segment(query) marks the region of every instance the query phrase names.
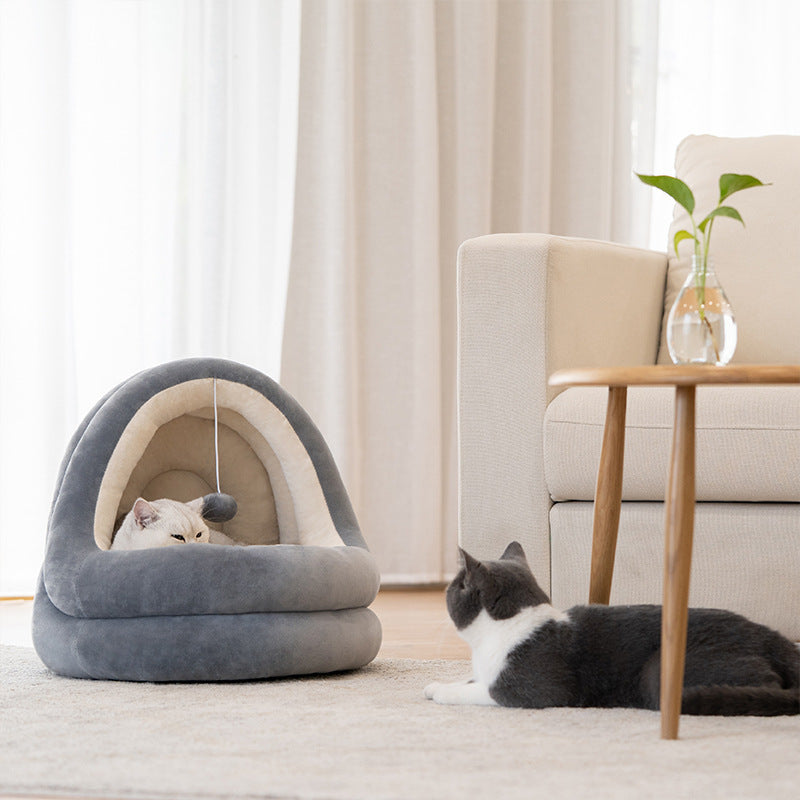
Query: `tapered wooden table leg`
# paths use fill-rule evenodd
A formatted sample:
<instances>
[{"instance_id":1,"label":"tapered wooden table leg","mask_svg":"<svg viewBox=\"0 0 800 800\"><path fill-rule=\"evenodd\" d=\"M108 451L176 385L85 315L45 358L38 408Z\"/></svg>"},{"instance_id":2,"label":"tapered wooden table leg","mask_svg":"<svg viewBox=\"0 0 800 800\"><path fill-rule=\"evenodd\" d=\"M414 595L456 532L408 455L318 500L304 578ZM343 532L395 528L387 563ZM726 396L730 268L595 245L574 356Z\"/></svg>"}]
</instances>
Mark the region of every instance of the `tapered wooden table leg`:
<instances>
[{"instance_id":1,"label":"tapered wooden table leg","mask_svg":"<svg viewBox=\"0 0 800 800\"><path fill-rule=\"evenodd\" d=\"M589 602L608 604L612 581L616 544L619 524L623 473L627 387L611 386L609 390L603 441L595 495Z\"/></svg>"},{"instance_id":2,"label":"tapered wooden table leg","mask_svg":"<svg viewBox=\"0 0 800 800\"><path fill-rule=\"evenodd\" d=\"M695 490L695 385L676 387L674 430L665 507L665 556L663 593L661 683L660 696L661 720L661 736L665 739L677 739L678 732L684 671L688 614L688 599L693 537Z\"/></svg>"}]
</instances>

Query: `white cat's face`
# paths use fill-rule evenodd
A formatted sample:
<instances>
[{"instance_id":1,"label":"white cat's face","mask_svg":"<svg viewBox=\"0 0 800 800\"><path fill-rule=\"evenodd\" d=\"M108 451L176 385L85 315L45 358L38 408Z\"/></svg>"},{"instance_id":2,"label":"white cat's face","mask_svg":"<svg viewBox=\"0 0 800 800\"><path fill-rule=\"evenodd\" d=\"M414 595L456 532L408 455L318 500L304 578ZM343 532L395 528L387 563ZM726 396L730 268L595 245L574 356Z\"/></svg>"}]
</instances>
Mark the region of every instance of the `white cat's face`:
<instances>
[{"instance_id":1,"label":"white cat's face","mask_svg":"<svg viewBox=\"0 0 800 800\"><path fill-rule=\"evenodd\" d=\"M191 543L208 543L210 539L209 528L200 513L203 506L203 497L186 503L165 499L149 501L139 498L125 518L114 538L111 549L141 549Z\"/></svg>"}]
</instances>

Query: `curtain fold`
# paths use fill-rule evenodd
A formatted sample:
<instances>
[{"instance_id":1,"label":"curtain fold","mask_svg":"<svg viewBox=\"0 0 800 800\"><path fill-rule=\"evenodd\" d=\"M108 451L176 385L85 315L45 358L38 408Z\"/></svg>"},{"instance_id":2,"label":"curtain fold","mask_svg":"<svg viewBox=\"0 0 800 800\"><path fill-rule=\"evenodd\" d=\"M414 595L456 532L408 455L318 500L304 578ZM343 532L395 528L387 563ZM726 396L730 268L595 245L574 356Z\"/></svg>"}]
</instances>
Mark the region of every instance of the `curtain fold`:
<instances>
[{"instance_id":1,"label":"curtain fold","mask_svg":"<svg viewBox=\"0 0 800 800\"><path fill-rule=\"evenodd\" d=\"M132 3L95 0L0 0L0 438L0 507L6 511L0 524L0 596L32 594L42 557L48 510L58 466L68 440L81 418L111 387L141 369L185 356L210 355L239 360L278 377L288 263L294 178L299 0L141 0Z\"/></svg>"},{"instance_id":2,"label":"curtain fold","mask_svg":"<svg viewBox=\"0 0 800 800\"><path fill-rule=\"evenodd\" d=\"M630 186L631 60L637 37L655 35L656 15L652 12L637 29L631 22L632 2L601 0L462 2L431 0L381 2L309 0L302 5L298 116L298 161L291 260L281 370L282 382L310 412L333 449L369 544L377 555L386 583L440 581L456 567L456 250L464 239L489 232L532 230L625 241L637 209L615 206L611 197Z\"/></svg>"},{"instance_id":3,"label":"curtain fold","mask_svg":"<svg viewBox=\"0 0 800 800\"><path fill-rule=\"evenodd\" d=\"M51 61L64 62L68 54L67 11L65 5L0 4L0 286L0 509L0 595L30 595L41 562L44 527L57 468L52 442L66 441L66 429L74 414L74 362L71 331L69 255L70 231L65 211L68 194L67 141L63 134L69 111L65 100L69 75L51 67Z\"/></svg>"}]
</instances>

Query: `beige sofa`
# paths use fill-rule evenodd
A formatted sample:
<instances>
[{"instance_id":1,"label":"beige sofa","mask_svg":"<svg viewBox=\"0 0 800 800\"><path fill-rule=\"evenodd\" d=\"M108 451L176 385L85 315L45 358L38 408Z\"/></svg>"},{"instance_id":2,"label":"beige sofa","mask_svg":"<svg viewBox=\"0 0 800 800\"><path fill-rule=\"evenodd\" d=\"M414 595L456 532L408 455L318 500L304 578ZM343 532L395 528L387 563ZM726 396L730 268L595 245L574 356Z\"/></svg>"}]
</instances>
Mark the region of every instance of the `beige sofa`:
<instances>
[{"instance_id":1,"label":"beige sofa","mask_svg":"<svg viewBox=\"0 0 800 800\"><path fill-rule=\"evenodd\" d=\"M461 546L479 557L497 557L512 538L523 543L536 576L560 607L587 601L593 498L605 413L606 389L587 388L552 389L547 376L564 367L648 364L669 361L662 339L662 321L687 273L689 260L615 244L534 234L491 235L464 242L459 253L459 518ZM697 502L690 604L734 609L800 640L800 387L699 387L697 399ZM750 173L773 185L736 194L729 202L741 212L747 228L729 219L716 223L712 251L718 275L729 296L740 329L734 363L800 363L800 137L725 139L689 136L678 149L675 172L694 187L700 209L716 205L718 176L724 172ZM672 424L673 391L664 387L629 389L623 498L611 603L660 602L663 558L663 500ZM679 209L668 238L685 222Z\"/></svg>"}]
</instances>

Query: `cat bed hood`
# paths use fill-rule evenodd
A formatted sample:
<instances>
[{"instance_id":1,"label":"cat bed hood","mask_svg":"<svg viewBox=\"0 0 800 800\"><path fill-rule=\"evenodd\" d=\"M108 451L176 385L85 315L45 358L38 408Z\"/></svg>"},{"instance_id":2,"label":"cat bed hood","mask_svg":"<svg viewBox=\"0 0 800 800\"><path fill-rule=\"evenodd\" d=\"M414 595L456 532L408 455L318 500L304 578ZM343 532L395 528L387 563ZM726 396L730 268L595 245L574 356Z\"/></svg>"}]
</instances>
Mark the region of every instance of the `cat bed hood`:
<instances>
[{"instance_id":1,"label":"cat bed hood","mask_svg":"<svg viewBox=\"0 0 800 800\"><path fill-rule=\"evenodd\" d=\"M71 440L61 466L49 521L45 557L34 605L34 644L43 662L57 672L71 676L141 680L226 680L351 669L370 662L380 646L380 624L368 607L377 593L380 574L363 538L333 458L319 431L299 404L275 382L245 365L217 359L186 359L141 372L111 391L92 409ZM186 501L214 492L216 485L215 441L223 490L237 499L237 516L215 527L247 547L200 544L130 551L110 549L115 525L139 497Z\"/></svg>"}]
</instances>

